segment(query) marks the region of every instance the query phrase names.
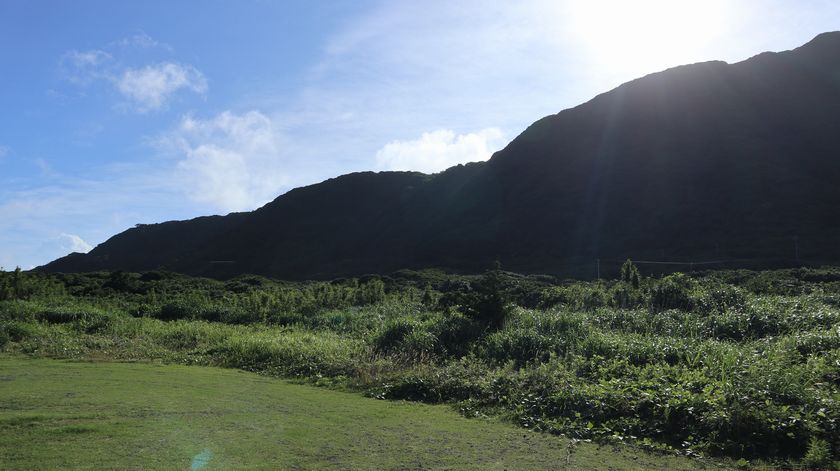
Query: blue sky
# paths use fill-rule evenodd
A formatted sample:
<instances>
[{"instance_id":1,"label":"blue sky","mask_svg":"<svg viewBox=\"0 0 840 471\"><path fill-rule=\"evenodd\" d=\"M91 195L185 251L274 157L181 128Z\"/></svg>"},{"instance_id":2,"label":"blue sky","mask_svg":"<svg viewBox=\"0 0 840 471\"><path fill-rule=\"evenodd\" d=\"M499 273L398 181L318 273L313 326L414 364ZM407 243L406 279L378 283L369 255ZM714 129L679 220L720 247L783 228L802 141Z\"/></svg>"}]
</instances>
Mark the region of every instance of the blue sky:
<instances>
[{"instance_id":1,"label":"blue sky","mask_svg":"<svg viewBox=\"0 0 840 471\"><path fill-rule=\"evenodd\" d=\"M34 267L73 251L85 251L133 225L254 209L294 187L361 170L413 170L435 172L458 163L486 159L536 119L576 105L633 78L681 64L716 59L736 62L766 50L777 51L798 47L820 32L840 29L840 2L779 0L708 1L538 0L515 2L461 1L386 2L372 1L76 1L0 0L0 205L0 267Z\"/></svg>"}]
</instances>

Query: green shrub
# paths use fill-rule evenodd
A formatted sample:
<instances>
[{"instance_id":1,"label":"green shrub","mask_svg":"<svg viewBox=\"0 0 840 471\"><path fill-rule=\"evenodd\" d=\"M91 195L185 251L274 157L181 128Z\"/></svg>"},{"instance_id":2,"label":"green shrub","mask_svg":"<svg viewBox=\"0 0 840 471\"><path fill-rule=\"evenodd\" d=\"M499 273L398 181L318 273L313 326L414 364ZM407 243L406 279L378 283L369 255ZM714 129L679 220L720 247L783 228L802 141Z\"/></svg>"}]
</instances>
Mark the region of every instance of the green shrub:
<instances>
[{"instance_id":1,"label":"green shrub","mask_svg":"<svg viewBox=\"0 0 840 471\"><path fill-rule=\"evenodd\" d=\"M640 273L637 268L630 259L627 259L620 269L620 279L622 282L627 284L634 289L640 289L641 277Z\"/></svg>"},{"instance_id":2,"label":"green shrub","mask_svg":"<svg viewBox=\"0 0 840 471\"><path fill-rule=\"evenodd\" d=\"M424 288L423 293L421 300L424 306L428 308L432 308L437 305L439 300L439 296L432 288L430 284L426 284Z\"/></svg>"},{"instance_id":3,"label":"green shrub","mask_svg":"<svg viewBox=\"0 0 840 471\"><path fill-rule=\"evenodd\" d=\"M500 268L488 271L474 284L474 293L463 307L465 315L491 329L497 329L502 326L510 313L512 307L509 292L509 288L505 285L505 281Z\"/></svg>"},{"instance_id":4,"label":"green shrub","mask_svg":"<svg viewBox=\"0 0 840 471\"><path fill-rule=\"evenodd\" d=\"M811 286L798 278L789 270L780 270L776 271L768 271L756 272L743 283L744 288L757 294L782 295L799 295L811 291Z\"/></svg>"},{"instance_id":5,"label":"green shrub","mask_svg":"<svg viewBox=\"0 0 840 471\"><path fill-rule=\"evenodd\" d=\"M385 300L385 295L384 284L382 280L378 278L374 278L360 286L356 293L356 304L363 305L375 304Z\"/></svg>"},{"instance_id":6,"label":"green shrub","mask_svg":"<svg viewBox=\"0 0 840 471\"><path fill-rule=\"evenodd\" d=\"M152 325L142 333L148 335L157 343L170 349L179 350L192 350L200 348L214 348L233 334L230 327L217 324L199 321L187 321L182 320Z\"/></svg>"},{"instance_id":7,"label":"green shrub","mask_svg":"<svg viewBox=\"0 0 840 471\"><path fill-rule=\"evenodd\" d=\"M484 327L478 323L457 312L450 311L442 314L433 315L425 320L421 320L415 317L400 317L389 319L376 333L372 343L378 352L398 352L411 355L426 354L432 354L440 356L462 356L468 352L472 343L481 336L484 331Z\"/></svg>"},{"instance_id":8,"label":"green shrub","mask_svg":"<svg viewBox=\"0 0 840 471\"><path fill-rule=\"evenodd\" d=\"M484 333L484 326L456 311L450 310L434 317L425 323L424 328L436 337L437 353L443 356L451 356L460 357L468 353L473 343Z\"/></svg>"},{"instance_id":9,"label":"green shrub","mask_svg":"<svg viewBox=\"0 0 840 471\"><path fill-rule=\"evenodd\" d=\"M534 360L544 360L552 353L565 353L566 347L564 340L539 333L518 326L492 333L482 342L481 357L503 363L512 360L518 367Z\"/></svg>"},{"instance_id":10,"label":"green shrub","mask_svg":"<svg viewBox=\"0 0 840 471\"><path fill-rule=\"evenodd\" d=\"M377 351L386 352L399 350L404 340L417 329L419 328L420 324L417 320L406 318L396 318L388 321L377 334L374 340L374 345Z\"/></svg>"},{"instance_id":11,"label":"green shrub","mask_svg":"<svg viewBox=\"0 0 840 471\"><path fill-rule=\"evenodd\" d=\"M23 321L36 321L37 313L44 309L44 307L41 303L36 301L16 300L7 300L5 301L0 301L0 319Z\"/></svg>"},{"instance_id":12,"label":"green shrub","mask_svg":"<svg viewBox=\"0 0 840 471\"><path fill-rule=\"evenodd\" d=\"M72 323L81 332L93 333L105 329L111 322L115 316L98 308L94 308L80 305L59 305L45 308L36 313L36 319L42 321L53 324L67 324Z\"/></svg>"},{"instance_id":13,"label":"green shrub","mask_svg":"<svg viewBox=\"0 0 840 471\"><path fill-rule=\"evenodd\" d=\"M0 323L0 348L10 342L19 342L36 334L36 329L33 328L31 324L19 321L4 321Z\"/></svg>"},{"instance_id":14,"label":"green shrub","mask_svg":"<svg viewBox=\"0 0 840 471\"><path fill-rule=\"evenodd\" d=\"M656 281L653 285L650 296L650 301L651 307L657 310L679 309L687 311L691 311L694 307L693 290L696 286L696 282L684 274L680 273L675 273Z\"/></svg>"},{"instance_id":15,"label":"green shrub","mask_svg":"<svg viewBox=\"0 0 840 471\"><path fill-rule=\"evenodd\" d=\"M405 336L400 343L400 350L405 353L412 354L416 356L421 356L434 354L440 350L438 343L438 339L436 335L428 330L420 328L412 331Z\"/></svg>"},{"instance_id":16,"label":"green shrub","mask_svg":"<svg viewBox=\"0 0 840 471\"><path fill-rule=\"evenodd\" d=\"M737 309L741 310L746 308L748 300L747 293L743 290L737 287L725 284L717 284L704 289L702 293L696 301L696 309L700 312L708 314L715 313L723 313L731 309Z\"/></svg>"},{"instance_id":17,"label":"green shrub","mask_svg":"<svg viewBox=\"0 0 840 471\"><path fill-rule=\"evenodd\" d=\"M608 294L611 306L623 309L641 307L645 301L642 291L627 282L622 281L613 285Z\"/></svg>"},{"instance_id":18,"label":"green shrub","mask_svg":"<svg viewBox=\"0 0 840 471\"><path fill-rule=\"evenodd\" d=\"M199 311L198 307L192 302L181 300L176 300L176 301L163 304L158 312L152 311L150 314L155 318L162 320L168 321L186 319L195 319L197 316Z\"/></svg>"},{"instance_id":19,"label":"green shrub","mask_svg":"<svg viewBox=\"0 0 840 471\"><path fill-rule=\"evenodd\" d=\"M539 307L544 308L549 308L557 306L564 306L572 309L581 310L594 310L598 308L607 306L610 298L604 285L600 282L588 283L580 282L571 285L554 287L544 289L541 294L539 303Z\"/></svg>"},{"instance_id":20,"label":"green shrub","mask_svg":"<svg viewBox=\"0 0 840 471\"><path fill-rule=\"evenodd\" d=\"M385 399L399 399L416 400L433 403L471 400L485 404L495 404L504 393L500 391L506 382L505 378L510 373L506 370L491 367L484 362L474 357L467 356L438 367L433 367L427 364L414 365L411 369L393 377L381 378L382 383L375 385L373 395Z\"/></svg>"},{"instance_id":21,"label":"green shrub","mask_svg":"<svg viewBox=\"0 0 840 471\"><path fill-rule=\"evenodd\" d=\"M222 365L277 374L299 376L350 376L368 361L366 350L361 342L344 338L334 334L293 331L270 333L249 333L245 335L236 335L226 339L217 347L215 354Z\"/></svg>"},{"instance_id":22,"label":"green shrub","mask_svg":"<svg viewBox=\"0 0 840 471\"><path fill-rule=\"evenodd\" d=\"M481 343L482 358L502 363L512 361L519 367L533 360L544 361L552 355L564 355L573 350L581 339L590 333L583 317L562 311L541 312L518 309L503 329L492 333Z\"/></svg>"},{"instance_id":23,"label":"green shrub","mask_svg":"<svg viewBox=\"0 0 840 471\"><path fill-rule=\"evenodd\" d=\"M48 275L35 274L23 272L18 266L13 272L8 272L0 271L0 301L9 300L23 300L32 299L38 297L62 297L65 293L64 286L53 277Z\"/></svg>"},{"instance_id":24,"label":"green shrub","mask_svg":"<svg viewBox=\"0 0 840 471\"><path fill-rule=\"evenodd\" d=\"M827 441L813 437L809 440L807 451L802 461L804 465L810 469L819 470L829 469L832 463L832 459L830 447Z\"/></svg>"},{"instance_id":25,"label":"green shrub","mask_svg":"<svg viewBox=\"0 0 840 471\"><path fill-rule=\"evenodd\" d=\"M198 318L208 321L215 322L220 322L228 324L249 324L259 322L261 319L259 313L247 310L242 307L222 304L205 307L199 310L197 314Z\"/></svg>"}]
</instances>

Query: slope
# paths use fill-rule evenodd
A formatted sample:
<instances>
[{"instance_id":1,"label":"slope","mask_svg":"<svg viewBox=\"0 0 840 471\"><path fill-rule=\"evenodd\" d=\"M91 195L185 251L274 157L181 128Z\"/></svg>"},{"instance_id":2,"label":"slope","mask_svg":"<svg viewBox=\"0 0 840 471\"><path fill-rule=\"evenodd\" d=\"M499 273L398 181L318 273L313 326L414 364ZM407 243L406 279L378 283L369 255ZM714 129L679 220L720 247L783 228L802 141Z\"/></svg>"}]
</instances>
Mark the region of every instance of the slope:
<instances>
[{"instance_id":1,"label":"slope","mask_svg":"<svg viewBox=\"0 0 840 471\"><path fill-rule=\"evenodd\" d=\"M795 257L792 241L798 239L802 258L840 261L840 221L836 216L840 201L840 53L840 32L822 34L801 48L780 53L764 53L740 63L709 62L674 68L629 82L582 105L539 120L486 162L454 167L435 175L401 172L350 174L289 192L254 212L143 226L118 234L86 255L74 254L41 267L44 271L135 270L165 269L220 278L250 272L286 278L322 278L432 266L465 271L481 270L496 260L517 271L577 274L595 258L654 258L670 260L735 259L759 260Z\"/></svg>"}]
</instances>

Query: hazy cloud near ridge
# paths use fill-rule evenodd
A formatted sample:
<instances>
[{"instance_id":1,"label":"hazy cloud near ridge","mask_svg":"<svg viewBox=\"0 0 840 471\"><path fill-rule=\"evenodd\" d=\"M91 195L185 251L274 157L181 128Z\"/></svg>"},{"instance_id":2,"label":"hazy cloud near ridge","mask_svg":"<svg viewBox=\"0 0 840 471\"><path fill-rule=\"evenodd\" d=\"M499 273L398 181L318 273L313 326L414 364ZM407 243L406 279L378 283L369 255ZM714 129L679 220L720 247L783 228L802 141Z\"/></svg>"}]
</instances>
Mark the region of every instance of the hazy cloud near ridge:
<instances>
[{"instance_id":1,"label":"hazy cloud near ridge","mask_svg":"<svg viewBox=\"0 0 840 471\"><path fill-rule=\"evenodd\" d=\"M87 244L92 246L138 223L158 222L175 217L184 218L191 216L192 212L182 207L180 188L174 180L170 168L163 169L148 165L120 164L106 167L103 175L94 179L81 179L66 175L53 179L54 183L33 188L0 186L0 266L8 268L17 265L27 268L42 264L75 250L85 249ZM3 250L14 246L14 253ZM73 235L79 236L80 241L73 240Z\"/></svg>"},{"instance_id":2,"label":"hazy cloud near ridge","mask_svg":"<svg viewBox=\"0 0 840 471\"><path fill-rule=\"evenodd\" d=\"M322 56L310 71L309 83L291 108L286 99L277 103L291 115L305 118L320 129L312 145L323 148L337 142L338 152L327 150L316 154L315 159L340 156L353 164L332 173L372 169L405 169L433 172L467 161L484 160L506 143L499 140L512 138L537 119L577 103L572 96L590 94L580 89L594 89L591 81L581 81L575 86L560 86L556 78L583 70L572 65L580 58L567 58L563 64L554 59L563 56L566 37L563 29L557 26L564 10L548 0L487 5L474 0L464 2L386 3L347 23L326 40ZM272 100L254 100L249 106L259 106ZM424 146L432 153L426 156L416 154ZM310 137L296 132L289 134L297 139ZM502 136L486 134L489 129L496 129ZM439 132L450 130L452 137Z\"/></svg>"},{"instance_id":3,"label":"hazy cloud near ridge","mask_svg":"<svg viewBox=\"0 0 840 471\"><path fill-rule=\"evenodd\" d=\"M195 201L208 204L225 212L251 210L275 198L280 190L288 181L283 165L282 147L283 139L269 116L255 110L238 114L227 110L209 119L200 119L190 115L184 116L176 129L159 139L156 144L165 151L177 155L176 175L186 194Z\"/></svg>"},{"instance_id":4,"label":"hazy cloud near ridge","mask_svg":"<svg viewBox=\"0 0 840 471\"><path fill-rule=\"evenodd\" d=\"M440 130L424 133L418 139L407 141L396 140L387 144L377 152L376 157L377 168L383 170L418 171L426 173L436 173L455 165L486 160L504 144L504 134L497 128L488 128L474 133L458 134L451 130Z\"/></svg>"},{"instance_id":5,"label":"hazy cloud near ridge","mask_svg":"<svg viewBox=\"0 0 840 471\"><path fill-rule=\"evenodd\" d=\"M93 249L93 247L85 241L79 235L65 233L61 233L58 238L61 240L61 248L70 252L86 253Z\"/></svg>"}]
</instances>

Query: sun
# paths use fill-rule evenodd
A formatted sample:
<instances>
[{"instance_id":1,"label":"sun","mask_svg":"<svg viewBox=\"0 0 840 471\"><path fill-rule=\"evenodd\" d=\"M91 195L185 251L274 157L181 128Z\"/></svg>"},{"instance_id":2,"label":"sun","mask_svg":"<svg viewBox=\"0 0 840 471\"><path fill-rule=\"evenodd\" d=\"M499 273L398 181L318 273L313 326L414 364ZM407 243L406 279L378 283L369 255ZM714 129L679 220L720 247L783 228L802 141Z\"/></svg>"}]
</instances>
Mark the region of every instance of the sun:
<instances>
[{"instance_id":1,"label":"sun","mask_svg":"<svg viewBox=\"0 0 840 471\"><path fill-rule=\"evenodd\" d=\"M581 53L602 67L613 70L630 70L634 72L652 72L677 65L708 59L709 46L721 37L733 15L731 2L724 0L575 0L567 4L566 16L573 36L582 49Z\"/></svg>"}]
</instances>

